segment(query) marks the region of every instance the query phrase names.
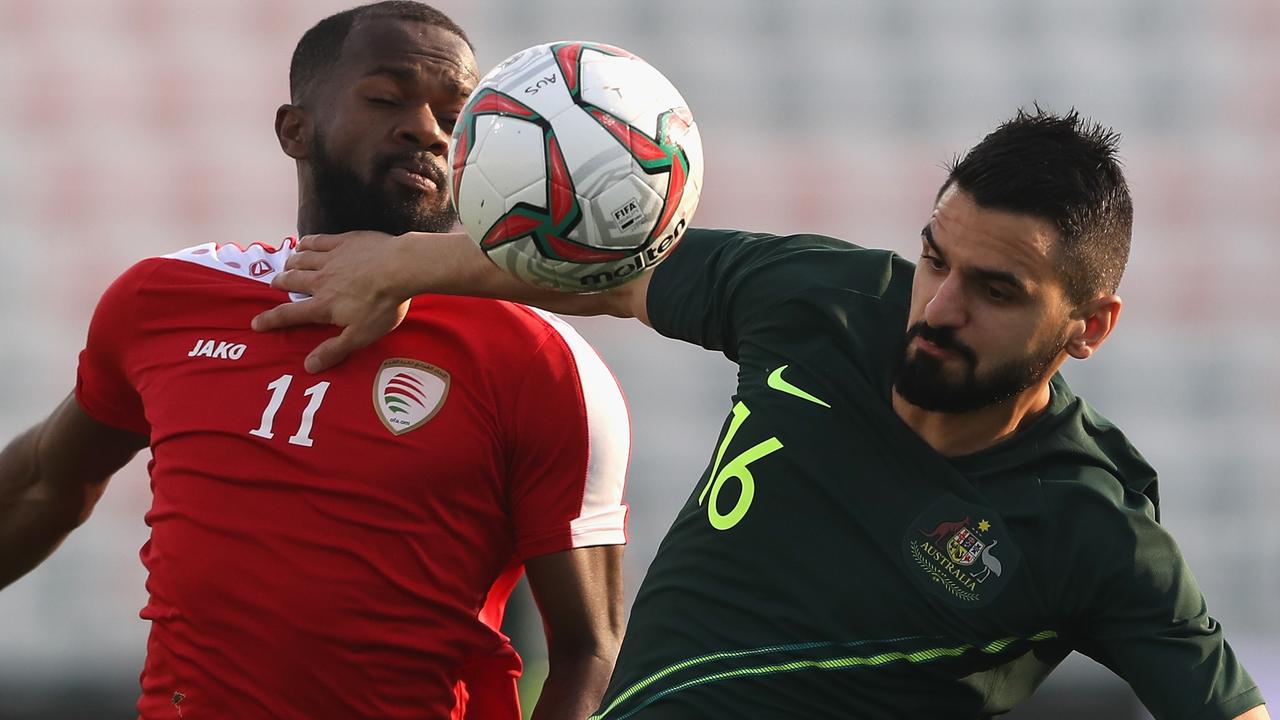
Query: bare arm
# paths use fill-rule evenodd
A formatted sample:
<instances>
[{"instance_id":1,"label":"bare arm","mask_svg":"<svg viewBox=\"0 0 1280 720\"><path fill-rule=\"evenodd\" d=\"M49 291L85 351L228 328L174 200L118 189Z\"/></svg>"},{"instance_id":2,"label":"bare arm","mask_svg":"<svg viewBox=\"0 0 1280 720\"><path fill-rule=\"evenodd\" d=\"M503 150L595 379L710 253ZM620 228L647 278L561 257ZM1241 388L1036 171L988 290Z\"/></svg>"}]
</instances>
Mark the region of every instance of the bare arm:
<instances>
[{"instance_id":1,"label":"bare arm","mask_svg":"<svg viewBox=\"0 0 1280 720\"><path fill-rule=\"evenodd\" d=\"M530 585L542 617L548 645L549 673L532 716L533 720L580 720L588 717L599 705L613 669L621 640L623 628L621 546L598 546L558 552L531 559L525 564Z\"/></svg>"},{"instance_id":2,"label":"bare arm","mask_svg":"<svg viewBox=\"0 0 1280 720\"><path fill-rule=\"evenodd\" d=\"M148 443L145 437L101 424L83 411L73 397L68 397L48 418L15 439L0 454L0 588L7 586L47 558L71 531L86 520L105 488L108 479Z\"/></svg>"},{"instance_id":3,"label":"bare arm","mask_svg":"<svg viewBox=\"0 0 1280 720\"><path fill-rule=\"evenodd\" d=\"M253 329L263 331L301 324L332 324L344 327L343 333L320 344L307 358L306 369L315 373L339 363L352 352L371 343L397 326L407 310L408 298L427 293L477 296L513 301L564 314L634 317L649 325L646 307L649 277L647 273L619 287L598 293L574 294L535 288L500 269L463 233L439 234L411 233L397 237L371 232L356 232L333 236L307 236L282 272L272 281L275 287L314 296L308 301L280 305L256 317Z\"/></svg>"},{"instance_id":4,"label":"bare arm","mask_svg":"<svg viewBox=\"0 0 1280 720\"><path fill-rule=\"evenodd\" d=\"M1235 720L1270 720L1270 716L1264 705L1260 705L1236 717Z\"/></svg>"}]
</instances>

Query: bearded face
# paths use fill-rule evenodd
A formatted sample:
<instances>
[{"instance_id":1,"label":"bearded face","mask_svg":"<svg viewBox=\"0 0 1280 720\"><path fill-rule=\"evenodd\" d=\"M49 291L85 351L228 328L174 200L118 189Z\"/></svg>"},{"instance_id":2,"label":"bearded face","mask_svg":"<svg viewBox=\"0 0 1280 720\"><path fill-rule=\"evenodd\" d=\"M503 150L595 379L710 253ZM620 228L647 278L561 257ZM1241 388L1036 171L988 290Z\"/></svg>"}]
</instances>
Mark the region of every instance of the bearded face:
<instances>
[{"instance_id":1,"label":"bearded face","mask_svg":"<svg viewBox=\"0 0 1280 720\"><path fill-rule=\"evenodd\" d=\"M994 405L1009 399L1043 379L1064 346L1065 338L1053 336L1036 345L1025 355L997 362L988 369L981 369L977 353L973 349L956 339L951 328L934 328L921 321L911 326L903 336L894 375L894 385L899 395L912 404L925 410L948 413L963 413ZM914 341L919 338L929 345L928 351Z\"/></svg>"},{"instance_id":2,"label":"bearded face","mask_svg":"<svg viewBox=\"0 0 1280 720\"><path fill-rule=\"evenodd\" d=\"M368 179L363 179L354 168L334 157L326 150L323 136L318 133L313 138L309 157L316 196L328 222L324 232L337 233L359 230L373 230L395 235L411 232L447 232L455 226L456 213L447 196L447 176L427 152L407 152L379 157L373 161ZM405 167L413 168L414 173L430 181L426 189L392 180L392 173Z\"/></svg>"}]
</instances>

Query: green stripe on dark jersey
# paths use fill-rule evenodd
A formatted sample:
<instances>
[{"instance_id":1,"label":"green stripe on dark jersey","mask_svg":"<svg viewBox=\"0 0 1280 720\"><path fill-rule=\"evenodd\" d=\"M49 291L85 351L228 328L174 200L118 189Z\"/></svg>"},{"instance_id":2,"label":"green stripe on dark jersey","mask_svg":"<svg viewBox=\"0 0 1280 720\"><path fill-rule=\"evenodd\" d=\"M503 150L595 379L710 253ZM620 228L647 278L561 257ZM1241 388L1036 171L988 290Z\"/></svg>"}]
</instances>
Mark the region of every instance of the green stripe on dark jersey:
<instances>
[{"instance_id":1,"label":"green stripe on dark jersey","mask_svg":"<svg viewBox=\"0 0 1280 720\"><path fill-rule=\"evenodd\" d=\"M627 713L617 716L617 720L624 720L650 704L666 696L697 686L734 678L786 673L809 669L834 670L862 667L875 667L895 662L924 663L944 658L957 657L975 649L988 655L1000 653L1018 641L1038 642L1058 637L1055 631L1045 630L1026 638L1008 637L995 640L980 647L965 643L951 647L933 647L910 652L888 651L871 655L836 657L819 660L799 660L763 666L737 668L694 678L647 696ZM676 663L646 677L620 693L601 714L591 716L590 720L604 720L620 705L660 679L694 666L718 660L732 659L777 652L795 652L820 648L846 648L876 643L892 643L924 638L907 637L883 640L852 641L843 643L821 642L771 646L746 650L714 653L693 658Z\"/></svg>"}]
</instances>

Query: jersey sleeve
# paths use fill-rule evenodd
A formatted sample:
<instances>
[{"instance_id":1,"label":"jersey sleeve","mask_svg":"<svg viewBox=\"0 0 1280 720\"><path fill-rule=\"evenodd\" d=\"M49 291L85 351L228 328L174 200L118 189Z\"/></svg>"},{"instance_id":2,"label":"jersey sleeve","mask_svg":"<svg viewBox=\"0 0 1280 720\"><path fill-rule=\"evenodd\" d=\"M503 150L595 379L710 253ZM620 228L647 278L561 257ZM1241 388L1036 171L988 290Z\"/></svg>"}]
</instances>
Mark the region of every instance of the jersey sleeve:
<instances>
[{"instance_id":1,"label":"jersey sleeve","mask_svg":"<svg viewBox=\"0 0 1280 720\"><path fill-rule=\"evenodd\" d=\"M1082 540L1080 562L1092 566L1091 578L1083 583L1079 619L1073 631L1076 649L1108 667L1131 685L1140 699L1158 720L1228 720L1264 702L1258 689L1225 640L1221 625L1210 616L1202 593L1173 538L1156 521L1151 501L1139 493L1125 490L1118 515L1114 506L1109 508L1110 523L1089 528L1089 537Z\"/></svg>"},{"instance_id":2,"label":"jersey sleeve","mask_svg":"<svg viewBox=\"0 0 1280 720\"><path fill-rule=\"evenodd\" d=\"M517 554L523 559L579 547L625 544L626 506L622 500L630 448L630 426L626 404L616 379L591 346L568 324L554 315L541 313L551 330L526 368L509 425L513 443L508 495L515 530Z\"/></svg>"},{"instance_id":3,"label":"jersey sleeve","mask_svg":"<svg viewBox=\"0 0 1280 720\"><path fill-rule=\"evenodd\" d=\"M156 261L145 261L132 267L113 282L100 298L89 327L85 346L79 357L75 394L80 407L93 418L106 425L144 435L150 435L150 426L145 417L140 397L130 378L127 353L131 347L136 347L142 315L137 311L139 287L156 267Z\"/></svg>"},{"instance_id":4,"label":"jersey sleeve","mask_svg":"<svg viewBox=\"0 0 1280 720\"><path fill-rule=\"evenodd\" d=\"M647 310L653 327L661 334L724 353L736 362L738 342L756 320L768 320L769 310L792 295L811 287L816 282L831 282L852 292L883 293L890 277L890 252L862 249L841 240L817 235L778 236L725 230L690 229L669 257L654 269L647 294ZM870 262L849 262L849 250L861 251Z\"/></svg>"}]
</instances>

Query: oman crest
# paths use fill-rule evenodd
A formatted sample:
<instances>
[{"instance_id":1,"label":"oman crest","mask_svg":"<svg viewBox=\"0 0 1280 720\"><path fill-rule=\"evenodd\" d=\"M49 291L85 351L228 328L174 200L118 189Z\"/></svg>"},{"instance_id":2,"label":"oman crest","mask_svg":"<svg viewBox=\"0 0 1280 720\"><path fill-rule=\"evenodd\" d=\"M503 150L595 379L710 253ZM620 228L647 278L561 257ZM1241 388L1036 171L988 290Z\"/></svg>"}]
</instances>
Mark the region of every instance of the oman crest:
<instances>
[{"instance_id":1,"label":"oman crest","mask_svg":"<svg viewBox=\"0 0 1280 720\"><path fill-rule=\"evenodd\" d=\"M450 376L448 372L431 364L416 360L403 358L393 358L382 362L373 388L373 403L385 427L397 436L415 429L431 419L442 407L446 399L450 384Z\"/></svg>"}]
</instances>

